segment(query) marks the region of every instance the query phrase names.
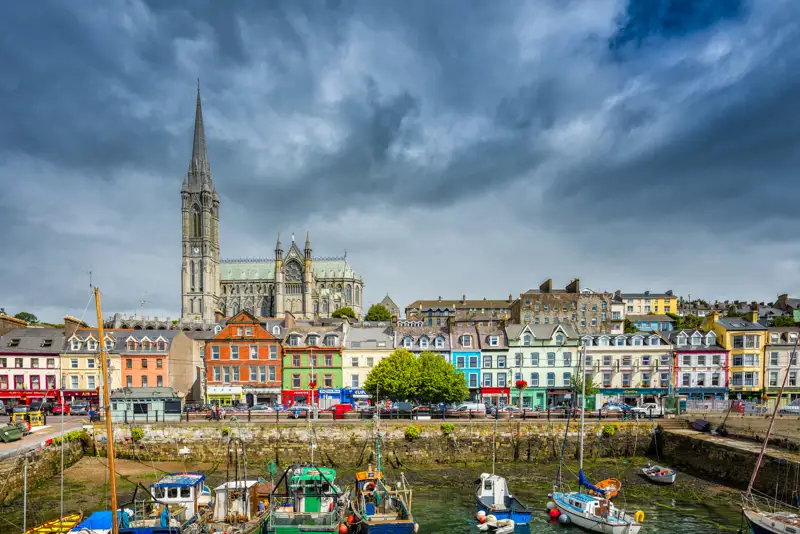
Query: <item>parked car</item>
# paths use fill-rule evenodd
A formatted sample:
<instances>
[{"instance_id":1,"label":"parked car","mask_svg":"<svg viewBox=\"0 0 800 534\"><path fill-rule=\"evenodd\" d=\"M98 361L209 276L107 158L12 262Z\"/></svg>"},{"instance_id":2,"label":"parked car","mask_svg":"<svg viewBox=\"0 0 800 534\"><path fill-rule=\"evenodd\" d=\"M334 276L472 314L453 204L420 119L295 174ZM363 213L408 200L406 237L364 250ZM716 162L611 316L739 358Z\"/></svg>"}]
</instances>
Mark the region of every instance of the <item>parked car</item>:
<instances>
[{"instance_id":1,"label":"parked car","mask_svg":"<svg viewBox=\"0 0 800 534\"><path fill-rule=\"evenodd\" d=\"M634 407L626 404L614 403L607 403L602 406L601 410L611 413L630 413L633 408Z\"/></svg>"},{"instance_id":2,"label":"parked car","mask_svg":"<svg viewBox=\"0 0 800 534\"><path fill-rule=\"evenodd\" d=\"M1 399L0 402L0 415L7 415L8 413L7 408L5 404Z\"/></svg>"},{"instance_id":3,"label":"parked car","mask_svg":"<svg viewBox=\"0 0 800 534\"><path fill-rule=\"evenodd\" d=\"M41 412L44 414L52 414L53 403L51 401L39 399L32 399L28 407L28 411L35 412Z\"/></svg>"},{"instance_id":4,"label":"parked car","mask_svg":"<svg viewBox=\"0 0 800 534\"><path fill-rule=\"evenodd\" d=\"M796 415L800 414L800 399L796 399L785 406L779 410L779 414L792 415Z\"/></svg>"},{"instance_id":5,"label":"parked car","mask_svg":"<svg viewBox=\"0 0 800 534\"><path fill-rule=\"evenodd\" d=\"M265 404L253 404L249 409L249 411L254 412L274 412L275 410L271 407Z\"/></svg>"},{"instance_id":6,"label":"parked car","mask_svg":"<svg viewBox=\"0 0 800 534\"><path fill-rule=\"evenodd\" d=\"M288 410L290 413L292 418L297 419L301 417L308 417L309 413L312 409L309 405L296 403L291 406Z\"/></svg>"},{"instance_id":7,"label":"parked car","mask_svg":"<svg viewBox=\"0 0 800 534\"><path fill-rule=\"evenodd\" d=\"M29 409L27 405L26 405L19 404L13 407L12 413L16 414L17 413L25 413L29 412Z\"/></svg>"},{"instance_id":8,"label":"parked car","mask_svg":"<svg viewBox=\"0 0 800 534\"><path fill-rule=\"evenodd\" d=\"M332 412L334 419L338 419L343 418L345 413L352 412L354 407L349 403L339 403L329 407L326 411Z\"/></svg>"},{"instance_id":9,"label":"parked car","mask_svg":"<svg viewBox=\"0 0 800 534\"><path fill-rule=\"evenodd\" d=\"M75 402L71 403L69 407L69 411L71 415L88 415L89 407L87 403L81 402Z\"/></svg>"},{"instance_id":10,"label":"parked car","mask_svg":"<svg viewBox=\"0 0 800 534\"><path fill-rule=\"evenodd\" d=\"M631 408L631 412L634 416L639 417L650 417L650 418L663 416L663 411L660 405L656 403L652 402L650 403L644 403L640 405Z\"/></svg>"},{"instance_id":11,"label":"parked car","mask_svg":"<svg viewBox=\"0 0 800 534\"><path fill-rule=\"evenodd\" d=\"M357 401L355 404L355 411L362 411L367 410L371 408L370 404L366 401Z\"/></svg>"},{"instance_id":12,"label":"parked car","mask_svg":"<svg viewBox=\"0 0 800 534\"><path fill-rule=\"evenodd\" d=\"M53 405L52 412L53 415L61 415L63 412L63 415L70 415L69 405L66 405L61 403L57 403Z\"/></svg>"},{"instance_id":13,"label":"parked car","mask_svg":"<svg viewBox=\"0 0 800 534\"><path fill-rule=\"evenodd\" d=\"M455 407L454 411L460 414L470 414L478 416L487 415L486 405L482 403L463 403Z\"/></svg>"},{"instance_id":14,"label":"parked car","mask_svg":"<svg viewBox=\"0 0 800 534\"><path fill-rule=\"evenodd\" d=\"M192 413L199 412L203 411L203 407L201 404L197 403L189 403L184 406L183 412L188 413Z\"/></svg>"}]
</instances>

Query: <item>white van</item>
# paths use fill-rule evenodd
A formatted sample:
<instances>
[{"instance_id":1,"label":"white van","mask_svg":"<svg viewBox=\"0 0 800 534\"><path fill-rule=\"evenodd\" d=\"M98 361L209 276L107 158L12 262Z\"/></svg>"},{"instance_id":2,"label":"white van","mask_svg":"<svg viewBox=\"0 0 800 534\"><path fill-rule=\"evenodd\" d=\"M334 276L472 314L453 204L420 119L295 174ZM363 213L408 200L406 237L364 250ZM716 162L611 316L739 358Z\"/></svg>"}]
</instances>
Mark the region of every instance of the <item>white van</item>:
<instances>
[{"instance_id":1,"label":"white van","mask_svg":"<svg viewBox=\"0 0 800 534\"><path fill-rule=\"evenodd\" d=\"M485 415L486 411L486 407L484 403L463 403L456 408L456 412L471 412L477 415Z\"/></svg>"}]
</instances>

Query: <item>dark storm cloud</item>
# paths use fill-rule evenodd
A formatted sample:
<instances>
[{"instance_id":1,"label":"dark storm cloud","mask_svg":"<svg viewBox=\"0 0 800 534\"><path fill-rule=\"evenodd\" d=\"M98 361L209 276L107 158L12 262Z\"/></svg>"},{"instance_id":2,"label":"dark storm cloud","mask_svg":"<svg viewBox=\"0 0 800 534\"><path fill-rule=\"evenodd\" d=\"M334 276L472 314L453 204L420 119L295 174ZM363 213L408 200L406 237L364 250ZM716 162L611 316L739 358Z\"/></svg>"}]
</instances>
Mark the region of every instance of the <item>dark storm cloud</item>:
<instances>
[{"instance_id":1,"label":"dark storm cloud","mask_svg":"<svg viewBox=\"0 0 800 534\"><path fill-rule=\"evenodd\" d=\"M201 78L211 170L222 199L222 255L264 254L278 229L308 227L328 240L327 248L362 246L381 250L382 261L356 250L371 292L392 292L399 303L422 296L410 291L508 293L552 275L555 261L577 261L576 251L611 238L601 222L612 218L632 241L655 236L648 225L722 233L747 226L748 236L785 242L800 213L787 200L796 196L800 129L797 6L794 2L593 0L513 2L449 1L425 2L118 1L9 3L0 22L0 221L4 249L17 252L0 263L0 306L68 309L85 290L85 272L92 264L104 283L126 288L110 300L111 309L136 310L146 291L149 308L175 314L178 300L178 190L189 159L196 78ZM435 280L442 290L385 276L407 249L426 255L415 240L431 231L422 221L437 220L453 229L465 224L465 208L477 213L463 236L454 230L437 241L437 262L444 266L467 248L500 242L520 250L519 267L507 276ZM630 252L617 242L599 249L580 276L611 284ZM545 257L524 250L532 235L561 251ZM677 286L686 272L646 273ZM341 218L358 218L362 226L342 223ZM646 285L645 274L625 280ZM655 238L670 239L667 229Z\"/></svg>"}]
</instances>

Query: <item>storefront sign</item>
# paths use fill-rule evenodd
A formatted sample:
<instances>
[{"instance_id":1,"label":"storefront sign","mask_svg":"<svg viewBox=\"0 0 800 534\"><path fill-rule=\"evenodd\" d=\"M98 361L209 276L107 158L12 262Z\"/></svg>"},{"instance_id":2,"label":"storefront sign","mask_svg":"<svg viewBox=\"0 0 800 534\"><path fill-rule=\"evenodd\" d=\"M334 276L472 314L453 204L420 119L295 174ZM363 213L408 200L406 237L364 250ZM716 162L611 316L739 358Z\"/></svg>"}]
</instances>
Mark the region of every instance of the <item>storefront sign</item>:
<instances>
[{"instance_id":1,"label":"storefront sign","mask_svg":"<svg viewBox=\"0 0 800 534\"><path fill-rule=\"evenodd\" d=\"M509 395L510 392L509 388L501 387L481 387L481 395Z\"/></svg>"},{"instance_id":2,"label":"storefront sign","mask_svg":"<svg viewBox=\"0 0 800 534\"><path fill-rule=\"evenodd\" d=\"M636 389L614 388L602 388L598 391L605 395L653 395L666 394L669 390L666 388L640 388Z\"/></svg>"},{"instance_id":3,"label":"storefront sign","mask_svg":"<svg viewBox=\"0 0 800 534\"><path fill-rule=\"evenodd\" d=\"M332 397L337 396L335 397L341 396L341 389L337 388L321 388L318 390L321 397Z\"/></svg>"}]
</instances>

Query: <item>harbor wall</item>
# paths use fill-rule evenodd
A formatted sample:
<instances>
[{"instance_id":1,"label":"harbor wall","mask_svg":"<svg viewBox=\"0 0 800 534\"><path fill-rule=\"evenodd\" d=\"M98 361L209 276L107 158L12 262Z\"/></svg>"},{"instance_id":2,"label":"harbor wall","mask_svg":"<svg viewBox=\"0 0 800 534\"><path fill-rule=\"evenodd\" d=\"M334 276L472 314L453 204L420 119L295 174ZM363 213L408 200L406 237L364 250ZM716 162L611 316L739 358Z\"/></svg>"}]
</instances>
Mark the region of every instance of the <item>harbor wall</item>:
<instances>
[{"instance_id":1,"label":"harbor wall","mask_svg":"<svg viewBox=\"0 0 800 534\"><path fill-rule=\"evenodd\" d=\"M145 460L173 460L181 458L195 462L225 462L229 436L240 437L245 443L248 459L260 462L274 461L280 465L310 461L311 441L316 442L315 462L340 468L366 466L371 462L374 441L372 425L364 423L343 425L299 425L239 424L227 425L223 422L219 425L184 425L154 424L115 428L115 444L118 457ZM491 422L472 423L462 422L443 425L439 422L382 422L384 461L396 467L417 467L439 465L461 465L492 461L493 426ZM498 424L495 449L497 462L549 462L560 456L565 432L565 423L546 423L505 421ZM629 457L645 455L652 446L653 424L616 422L587 425L585 436L585 457ZM577 456L579 438L577 424L570 424L565 456ZM105 454L106 438L104 428L95 427L95 440L100 454Z\"/></svg>"},{"instance_id":2,"label":"harbor wall","mask_svg":"<svg viewBox=\"0 0 800 534\"><path fill-rule=\"evenodd\" d=\"M61 447L59 441L42 448L32 450L20 455L7 457L0 461L0 505L8 505L24 494L24 464L27 456L27 477L29 490L42 484L50 481L61 472ZM79 438L75 439L68 439L64 444L64 467L69 467L83 457L87 440Z\"/></svg>"}]
</instances>

